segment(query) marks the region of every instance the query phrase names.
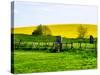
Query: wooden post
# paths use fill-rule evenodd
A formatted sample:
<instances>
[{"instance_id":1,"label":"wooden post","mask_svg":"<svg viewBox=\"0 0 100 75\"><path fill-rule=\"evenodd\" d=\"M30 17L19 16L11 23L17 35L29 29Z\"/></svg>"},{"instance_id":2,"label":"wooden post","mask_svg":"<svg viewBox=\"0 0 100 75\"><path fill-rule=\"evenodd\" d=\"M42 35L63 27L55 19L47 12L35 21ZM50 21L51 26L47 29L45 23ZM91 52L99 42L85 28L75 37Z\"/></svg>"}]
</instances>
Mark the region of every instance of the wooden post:
<instances>
[{"instance_id":1,"label":"wooden post","mask_svg":"<svg viewBox=\"0 0 100 75\"><path fill-rule=\"evenodd\" d=\"M32 50L34 46L33 47L34 43L32 41Z\"/></svg>"},{"instance_id":2,"label":"wooden post","mask_svg":"<svg viewBox=\"0 0 100 75\"><path fill-rule=\"evenodd\" d=\"M66 47L68 50L67 45L67 41L66 43Z\"/></svg>"},{"instance_id":3,"label":"wooden post","mask_svg":"<svg viewBox=\"0 0 100 75\"><path fill-rule=\"evenodd\" d=\"M56 40L55 45L56 43L55 47L56 46L55 48L57 48L55 50L57 51L55 52L60 52L62 49L62 43L61 36L56 36Z\"/></svg>"},{"instance_id":4,"label":"wooden post","mask_svg":"<svg viewBox=\"0 0 100 75\"><path fill-rule=\"evenodd\" d=\"M38 41L38 49L40 50L41 49L40 46L40 41Z\"/></svg>"},{"instance_id":5,"label":"wooden post","mask_svg":"<svg viewBox=\"0 0 100 75\"><path fill-rule=\"evenodd\" d=\"M84 39L85 47L86 50L87 43Z\"/></svg>"},{"instance_id":6,"label":"wooden post","mask_svg":"<svg viewBox=\"0 0 100 75\"><path fill-rule=\"evenodd\" d=\"M20 39L18 47L19 49L22 41Z\"/></svg>"},{"instance_id":7,"label":"wooden post","mask_svg":"<svg viewBox=\"0 0 100 75\"><path fill-rule=\"evenodd\" d=\"M57 52L60 52L61 47L59 46L62 44L58 44L57 47Z\"/></svg>"},{"instance_id":8,"label":"wooden post","mask_svg":"<svg viewBox=\"0 0 100 75\"><path fill-rule=\"evenodd\" d=\"M60 50L59 53L62 49L62 43L60 43Z\"/></svg>"},{"instance_id":9,"label":"wooden post","mask_svg":"<svg viewBox=\"0 0 100 75\"><path fill-rule=\"evenodd\" d=\"M80 49L81 47L81 41L80 43Z\"/></svg>"},{"instance_id":10,"label":"wooden post","mask_svg":"<svg viewBox=\"0 0 100 75\"><path fill-rule=\"evenodd\" d=\"M94 45L95 43L95 50L97 50L97 42L95 41Z\"/></svg>"},{"instance_id":11,"label":"wooden post","mask_svg":"<svg viewBox=\"0 0 100 75\"><path fill-rule=\"evenodd\" d=\"M71 50L73 47L73 42L71 42Z\"/></svg>"}]
</instances>

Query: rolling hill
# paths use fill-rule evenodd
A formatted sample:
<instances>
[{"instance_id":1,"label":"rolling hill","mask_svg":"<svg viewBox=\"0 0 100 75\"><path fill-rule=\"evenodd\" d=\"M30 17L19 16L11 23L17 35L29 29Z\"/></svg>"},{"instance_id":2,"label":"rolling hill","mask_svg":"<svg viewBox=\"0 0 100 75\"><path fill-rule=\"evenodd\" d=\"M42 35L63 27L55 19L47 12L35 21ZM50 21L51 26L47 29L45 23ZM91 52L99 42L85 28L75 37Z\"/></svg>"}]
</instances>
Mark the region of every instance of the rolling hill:
<instances>
[{"instance_id":1,"label":"rolling hill","mask_svg":"<svg viewBox=\"0 0 100 75\"><path fill-rule=\"evenodd\" d=\"M61 35L62 37L71 38L77 38L78 36L78 29L80 25L81 24L51 24L46 26L48 26L48 27L51 31L51 35L57 36L55 35ZM17 34L26 34L31 35L34 30L35 30L37 26L30 26L26 27L20 27L12 28L13 33L12 31L12 33ZM97 37L97 25L91 24L82 24L83 26L87 28L86 38L87 37L89 37L90 35L94 35L92 36Z\"/></svg>"}]
</instances>

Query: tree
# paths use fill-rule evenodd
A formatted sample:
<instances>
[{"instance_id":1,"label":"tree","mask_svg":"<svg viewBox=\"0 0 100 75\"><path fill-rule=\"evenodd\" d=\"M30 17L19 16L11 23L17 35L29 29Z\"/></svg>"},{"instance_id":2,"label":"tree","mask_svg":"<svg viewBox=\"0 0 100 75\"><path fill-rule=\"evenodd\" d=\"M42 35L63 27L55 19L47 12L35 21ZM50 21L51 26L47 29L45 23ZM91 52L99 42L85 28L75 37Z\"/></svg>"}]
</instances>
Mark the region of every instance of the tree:
<instances>
[{"instance_id":1,"label":"tree","mask_svg":"<svg viewBox=\"0 0 100 75\"><path fill-rule=\"evenodd\" d=\"M48 26L44 25L46 26L43 26L43 35L51 35L51 31Z\"/></svg>"},{"instance_id":2,"label":"tree","mask_svg":"<svg viewBox=\"0 0 100 75\"><path fill-rule=\"evenodd\" d=\"M44 26L40 24L37 28L37 29L32 32L32 35L51 35L51 30L47 27L49 26Z\"/></svg>"},{"instance_id":3,"label":"tree","mask_svg":"<svg viewBox=\"0 0 100 75\"><path fill-rule=\"evenodd\" d=\"M87 32L87 27L85 27L82 25L81 24L78 28L78 38L83 39L85 36Z\"/></svg>"},{"instance_id":4,"label":"tree","mask_svg":"<svg viewBox=\"0 0 100 75\"><path fill-rule=\"evenodd\" d=\"M32 32L32 35L42 35L43 34L42 31L42 25L40 24L37 28L37 29Z\"/></svg>"}]
</instances>

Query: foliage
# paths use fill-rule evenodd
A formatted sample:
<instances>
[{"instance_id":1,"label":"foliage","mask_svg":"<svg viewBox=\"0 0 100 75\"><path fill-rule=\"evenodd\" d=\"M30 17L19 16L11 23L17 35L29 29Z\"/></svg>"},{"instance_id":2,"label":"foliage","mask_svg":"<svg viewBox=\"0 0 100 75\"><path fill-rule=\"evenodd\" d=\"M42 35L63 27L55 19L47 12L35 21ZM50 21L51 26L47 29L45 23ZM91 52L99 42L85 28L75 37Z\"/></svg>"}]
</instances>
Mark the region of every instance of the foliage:
<instances>
[{"instance_id":1,"label":"foliage","mask_svg":"<svg viewBox=\"0 0 100 75\"><path fill-rule=\"evenodd\" d=\"M40 24L35 31L32 32L32 35L43 35L42 26L41 24Z\"/></svg>"},{"instance_id":2,"label":"foliage","mask_svg":"<svg viewBox=\"0 0 100 75\"><path fill-rule=\"evenodd\" d=\"M47 27L49 26L44 26L40 24L37 28L37 29L32 32L32 35L51 35L51 30Z\"/></svg>"},{"instance_id":3,"label":"foliage","mask_svg":"<svg viewBox=\"0 0 100 75\"><path fill-rule=\"evenodd\" d=\"M82 25L81 24L78 28L78 38L82 39L86 37L85 36L87 32L87 28Z\"/></svg>"}]
</instances>

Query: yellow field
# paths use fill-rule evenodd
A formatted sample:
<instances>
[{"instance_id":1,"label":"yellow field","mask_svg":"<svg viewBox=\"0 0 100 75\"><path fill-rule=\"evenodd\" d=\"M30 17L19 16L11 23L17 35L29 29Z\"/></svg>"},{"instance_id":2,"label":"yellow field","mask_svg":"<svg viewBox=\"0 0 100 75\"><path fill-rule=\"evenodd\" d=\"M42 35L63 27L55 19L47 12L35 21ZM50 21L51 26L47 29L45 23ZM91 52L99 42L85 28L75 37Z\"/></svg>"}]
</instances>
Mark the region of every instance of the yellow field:
<instances>
[{"instance_id":1,"label":"yellow field","mask_svg":"<svg viewBox=\"0 0 100 75\"><path fill-rule=\"evenodd\" d=\"M51 31L52 35L60 35L67 38L77 38L78 36L78 31L77 33L78 29L78 26L79 28L80 24L51 24L53 25L48 25L48 27ZM14 34L27 34L31 35L32 34L32 30L33 32L36 28L36 26L31 26L29 27L20 27L14 28ZM81 24L85 26L83 27L87 27L87 32L86 37L89 37L90 35L94 35L92 36L97 37L97 25L89 24Z\"/></svg>"}]
</instances>

